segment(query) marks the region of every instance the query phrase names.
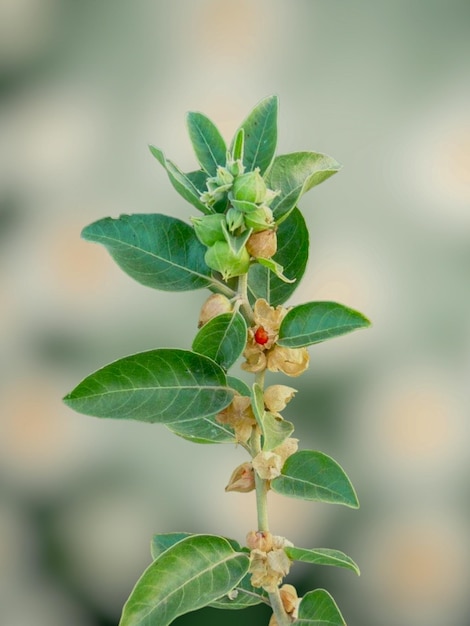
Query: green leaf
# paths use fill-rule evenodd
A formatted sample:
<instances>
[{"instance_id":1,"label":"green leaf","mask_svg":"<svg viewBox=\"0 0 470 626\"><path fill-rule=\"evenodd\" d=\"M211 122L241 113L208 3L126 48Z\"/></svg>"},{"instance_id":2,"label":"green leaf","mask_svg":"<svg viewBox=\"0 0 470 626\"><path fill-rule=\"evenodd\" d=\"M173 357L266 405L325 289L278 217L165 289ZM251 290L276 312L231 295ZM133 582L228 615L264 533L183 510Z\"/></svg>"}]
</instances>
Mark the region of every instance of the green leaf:
<instances>
[{"instance_id":1,"label":"green leaf","mask_svg":"<svg viewBox=\"0 0 470 626\"><path fill-rule=\"evenodd\" d=\"M251 574L247 573L237 585L234 589L209 605L211 608L228 609L241 609L256 605L262 602L269 604L269 598L267 593L262 589L252 587L251 582ZM151 550L152 558L156 559L165 551L183 539L194 535L190 533L180 532L173 532L154 535L151 544ZM234 550L238 552L244 551L236 541L226 538Z\"/></svg>"},{"instance_id":2,"label":"green leaf","mask_svg":"<svg viewBox=\"0 0 470 626\"><path fill-rule=\"evenodd\" d=\"M227 385L236 391L242 396L251 397L251 390L246 382L242 380L232 376L227 376Z\"/></svg>"},{"instance_id":3,"label":"green leaf","mask_svg":"<svg viewBox=\"0 0 470 626\"><path fill-rule=\"evenodd\" d=\"M174 545L183 539L185 539L195 535L193 533L183 532L171 532L167 533L156 534L152 537L151 546L151 554L153 560L157 559L161 554Z\"/></svg>"},{"instance_id":4,"label":"green leaf","mask_svg":"<svg viewBox=\"0 0 470 626\"><path fill-rule=\"evenodd\" d=\"M264 410L264 398L262 388L255 382L252 389L252 407L257 423L261 430L263 437L262 451L269 451L282 444L290 435L294 429L294 425L280 417Z\"/></svg>"},{"instance_id":5,"label":"green leaf","mask_svg":"<svg viewBox=\"0 0 470 626\"><path fill-rule=\"evenodd\" d=\"M257 262L267 268L276 276L281 280L286 283L294 283L296 279L290 279L286 277L283 273L283 267L278 263L271 258L257 257Z\"/></svg>"},{"instance_id":6,"label":"green leaf","mask_svg":"<svg viewBox=\"0 0 470 626\"><path fill-rule=\"evenodd\" d=\"M237 137L240 128L244 129L244 155L243 162L247 171L253 170L259 166L262 175L265 172L271 163L274 156L277 142L277 123L278 101L277 96L271 96L262 100L251 112L240 126L235 135L234 142ZM232 141L231 149L232 153L234 147Z\"/></svg>"},{"instance_id":7,"label":"green leaf","mask_svg":"<svg viewBox=\"0 0 470 626\"><path fill-rule=\"evenodd\" d=\"M318 451L303 450L295 453L287 459L281 471L281 475L271 481L271 487L275 492L290 497L316 501L342 504L357 509L359 505L355 491L348 477L339 464L330 457Z\"/></svg>"},{"instance_id":8,"label":"green leaf","mask_svg":"<svg viewBox=\"0 0 470 626\"><path fill-rule=\"evenodd\" d=\"M270 605L269 596L262 588L254 588L251 584L251 575L249 572L236 586L235 588L228 593L209 605L212 608L237 610L247 608L262 603Z\"/></svg>"},{"instance_id":9,"label":"green leaf","mask_svg":"<svg viewBox=\"0 0 470 626\"><path fill-rule=\"evenodd\" d=\"M260 298L264 298L273 306L283 304L292 294L298 286L305 271L308 258L309 246L309 234L302 214L298 209L294 209L287 219L281 223L277 232L278 244L278 249L272 260L283 266L285 275L296 283L286 283L260 264L253 264L250 268L248 276L248 283L249 295L251 303Z\"/></svg>"},{"instance_id":10,"label":"green leaf","mask_svg":"<svg viewBox=\"0 0 470 626\"><path fill-rule=\"evenodd\" d=\"M82 236L86 240L96 242L105 246L118 265L132 278L143 285L157 289L169 291L183 291L207 287L212 284L211 271L204 261L205 247L199 242L192 227L179 219L159 214L121 215L118 219L105 218L91 224L83 229Z\"/></svg>"},{"instance_id":11,"label":"green leaf","mask_svg":"<svg viewBox=\"0 0 470 626\"><path fill-rule=\"evenodd\" d=\"M224 140L216 127L211 120L201 113L195 112L189 112L187 115L187 123L190 137L198 162L205 171L212 176L216 175L218 166L225 166L226 162L226 153L227 149Z\"/></svg>"},{"instance_id":12,"label":"green leaf","mask_svg":"<svg viewBox=\"0 0 470 626\"><path fill-rule=\"evenodd\" d=\"M244 128L239 128L234 138L233 143L232 154L232 158L235 161L240 159L243 163L244 149L244 143L245 139L244 134Z\"/></svg>"},{"instance_id":13,"label":"green leaf","mask_svg":"<svg viewBox=\"0 0 470 626\"><path fill-rule=\"evenodd\" d=\"M332 596L326 591L322 589L318 589L307 593L303 597L299 606L299 612L298 617L295 621L296 626L347 626Z\"/></svg>"},{"instance_id":14,"label":"green leaf","mask_svg":"<svg viewBox=\"0 0 470 626\"><path fill-rule=\"evenodd\" d=\"M249 566L249 556L245 553L235 551L227 540L221 537L206 535L194 535L181 540L162 553L146 570L138 581L124 607L119 626L148 626L153 623L162 626L168 626L179 616L206 606L232 590L246 574Z\"/></svg>"},{"instance_id":15,"label":"green leaf","mask_svg":"<svg viewBox=\"0 0 470 626\"><path fill-rule=\"evenodd\" d=\"M122 358L104 367L87 377L70 393L63 399L67 405L78 412L99 417L137 420L147 422L159 422L168 423L206 417L223 410L231 401L234 391L228 387L224 371L213 360L190 351L177 349L157 349Z\"/></svg>"},{"instance_id":16,"label":"green leaf","mask_svg":"<svg viewBox=\"0 0 470 626\"><path fill-rule=\"evenodd\" d=\"M267 186L272 190L281 192L272 202L271 208L278 223L287 217L297 204L301 196L313 187L319 184L337 172L341 166L337 161L327 155L311 152L299 152L276 156L265 178Z\"/></svg>"},{"instance_id":17,"label":"green leaf","mask_svg":"<svg viewBox=\"0 0 470 626\"><path fill-rule=\"evenodd\" d=\"M193 342L192 347L193 351L202 354L211 358L226 370L230 368L237 360L240 356L245 348L247 337L247 325L242 315L237 311L230 313L226 313L216 316L203 325L197 334Z\"/></svg>"},{"instance_id":18,"label":"green leaf","mask_svg":"<svg viewBox=\"0 0 470 626\"><path fill-rule=\"evenodd\" d=\"M345 568L354 571L358 576L360 573L359 566L348 556L342 552L337 550L324 548L306 549L295 547L286 547L285 551L287 555L291 560L304 562L313 564L333 566Z\"/></svg>"},{"instance_id":19,"label":"green leaf","mask_svg":"<svg viewBox=\"0 0 470 626\"><path fill-rule=\"evenodd\" d=\"M191 420L166 424L167 428L176 435L186 440L194 443L203 444L230 443L236 443L236 438L232 429L228 425L219 423L214 416L198 418Z\"/></svg>"},{"instance_id":20,"label":"green leaf","mask_svg":"<svg viewBox=\"0 0 470 626\"><path fill-rule=\"evenodd\" d=\"M203 213L207 214L212 213L200 199L200 190L196 187L192 173L186 174L179 169L173 162L165 158L164 154L161 150L151 144L149 148L152 154L166 170L170 181L177 192L187 201Z\"/></svg>"},{"instance_id":21,"label":"green leaf","mask_svg":"<svg viewBox=\"0 0 470 626\"><path fill-rule=\"evenodd\" d=\"M317 343L363 328L370 326L370 321L359 312L345 306L334 302L312 302L293 307L287 314L280 325L278 344L285 347L294 348L303 347Z\"/></svg>"}]
</instances>

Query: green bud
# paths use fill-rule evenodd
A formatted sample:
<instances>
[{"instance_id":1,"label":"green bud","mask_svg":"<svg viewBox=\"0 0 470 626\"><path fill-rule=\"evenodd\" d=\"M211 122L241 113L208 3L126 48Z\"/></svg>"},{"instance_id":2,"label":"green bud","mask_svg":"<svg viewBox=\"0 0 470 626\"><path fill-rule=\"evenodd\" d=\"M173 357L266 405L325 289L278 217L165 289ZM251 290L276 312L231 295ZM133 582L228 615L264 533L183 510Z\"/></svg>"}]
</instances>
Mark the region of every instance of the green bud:
<instances>
[{"instance_id":1,"label":"green bud","mask_svg":"<svg viewBox=\"0 0 470 626\"><path fill-rule=\"evenodd\" d=\"M226 216L226 220L229 231L232 233L239 228L244 225L244 214L240 211L235 208L230 207L227 211Z\"/></svg>"},{"instance_id":2,"label":"green bud","mask_svg":"<svg viewBox=\"0 0 470 626\"><path fill-rule=\"evenodd\" d=\"M231 186L233 182L233 176L225 167L219 166L217 169L217 174L216 178L219 184L219 186L225 186L229 185Z\"/></svg>"},{"instance_id":3,"label":"green bud","mask_svg":"<svg viewBox=\"0 0 470 626\"><path fill-rule=\"evenodd\" d=\"M254 171L243 174L236 178L233 184L232 191L233 197L235 200L244 201L255 203L262 203L266 195L267 188L264 180L259 172L259 168L256 168Z\"/></svg>"},{"instance_id":4,"label":"green bud","mask_svg":"<svg viewBox=\"0 0 470 626\"><path fill-rule=\"evenodd\" d=\"M254 211L245 214L245 224L248 228L252 228L254 232L262 231L273 227L274 223L274 220L272 212L268 207L263 205L259 207Z\"/></svg>"},{"instance_id":5,"label":"green bud","mask_svg":"<svg viewBox=\"0 0 470 626\"><path fill-rule=\"evenodd\" d=\"M256 203L243 200L237 200L234 198L232 193L229 194L229 199L232 205L237 209L242 212L246 213L254 211L259 207Z\"/></svg>"},{"instance_id":6,"label":"green bud","mask_svg":"<svg viewBox=\"0 0 470 626\"><path fill-rule=\"evenodd\" d=\"M224 241L224 234L223 225L225 222L225 215L221 214L213 214L202 217L194 217L190 218L194 226L195 233L198 238L204 245L209 246L213 245L217 241Z\"/></svg>"},{"instance_id":7,"label":"green bud","mask_svg":"<svg viewBox=\"0 0 470 626\"><path fill-rule=\"evenodd\" d=\"M250 255L244 246L239 252L235 253L229 244L225 241L217 241L206 251L205 258L206 264L211 268L221 273L224 280L226 281L232 277L241 275L247 273L250 265Z\"/></svg>"}]
</instances>

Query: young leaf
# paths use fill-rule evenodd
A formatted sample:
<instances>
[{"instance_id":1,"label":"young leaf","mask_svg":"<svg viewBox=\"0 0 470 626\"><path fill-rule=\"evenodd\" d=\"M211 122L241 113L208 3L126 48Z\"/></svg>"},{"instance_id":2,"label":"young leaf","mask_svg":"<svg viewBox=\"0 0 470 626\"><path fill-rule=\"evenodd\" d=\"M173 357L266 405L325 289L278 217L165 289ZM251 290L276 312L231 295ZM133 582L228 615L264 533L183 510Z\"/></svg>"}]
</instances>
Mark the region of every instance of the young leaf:
<instances>
[{"instance_id":1,"label":"young leaf","mask_svg":"<svg viewBox=\"0 0 470 626\"><path fill-rule=\"evenodd\" d=\"M264 409L264 404L263 391L259 385L255 383L252 390L252 407L257 423L261 430L263 437L262 451L269 451L282 444L290 435L294 429L294 424L274 415Z\"/></svg>"},{"instance_id":2,"label":"young leaf","mask_svg":"<svg viewBox=\"0 0 470 626\"><path fill-rule=\"evenodd\" d=\"M198 418L186 421L166 424L167 428L176 435L191 442L201 444L230 443L236 443L236 438L233 430L226 424L221 424L216 420L216 416Z\"/></svg>"},{"instance_id":3,"label":"young leaf","mask_svg":"<svg viewBox=\"0 0 470 626\"><path fill-rule=\"evenodd\" d=\"M179 616L208 605L233 589L246 574L249 566L249 556L245 553L235 551L227 540L221 537L206 535L194 535L181 540L162 553L146 570L138 581L124 607L119 626L147 626L152 623L161 626L168 626Z\"/></svg>"},{"instance_id":4,"label":"young leaf","mask_svg":"<svg viewBox=\"0 0 470 626\"><path fill-rule=\"evenodd\" d=\"M231 156L234 161L238 160L243 161L244 151L244 143L245 139L244 134L244 128L239 128L237 132L233 141L232 155Z\"/></svg>"},{"instance_id":5,"label":"young leaf","mask_svg":"<svg viewBox=\"0 0 470 626\"><path fill-rule=\"evenodd\" d=\"M187 174L183 173L174 163L166 158L161 150L151 145L149 148L152 154L166 170L170 181L175 189L180 195L197 209L206 214L212 213L200 199L200 191L195 184L194 180L193 173Z\"/></svg>"},{"instance_id":6,"label":"young leaf","mask_svg":"<svg viewBox=\"0 0 470 626\"><path fill-rule=\"evenodd\" d=\"M226 147L225 142L218 130L211 120L201 113L195 112L189 112L187 115L187 122L190 138L198 161L202 168L211 176L216 176L218 166L225 166L226 162Z\"/></svg>"},{"instance_id":7,"label":"young leaf","mask_svg":"<svg viewBox=\"0 0 470 626\"><path fill-rule=\"evenodd\" d=\"M277 233L278 243L278 249L272 260L284 267L284 273L295 283L286 283L260 264L253 264L249 270L248 281L249 296L252 303L259 298L264 298L273 306L283 304L292 294L299 284L305 270L308 258L309 246L309 234L303 216L297 207L280 226Z\"/></svg>"},{"instance_id":8,"label":"young leaf","mask_svg":"<svg viewBox=\"0 0 470 626\"><path fill-rule=\"evenodd\" d=\"M347 626L332 596L326 591L322 589L318 589L307 593L303 597L299 606L299 612L298 617L295 621L296 626Z\"/></svg>"},{"instance_id":9,"label":"young leaf","mask_svg":"<svg viewBox=\"0 0 470 626\"><path fill-rule=\"evenodd\" d=\"M311 152L299 152L276 156L266 176L266 185L272 190L281 192L272 202L271 208L278 223L286 218L296 205L303 194L313 187L319 184L337 172L341 167L337 161L327 155Z\"/></svg>"},{"instance_id":10,"label":"young leaf","mask_svg":"<svg viewBox=\"0 0 470 626\"><path fill-rule=\"evenodd\" d=\"M202 327L197 334L193 342L192 348L195 352L210 357L226 370L228 369L235 363L242 353L245 347L247 338L247 326L243 317L238 311L230 313L224 313L213 318Z\"/></svg>"},{"instance_id":11,"label":"young leaf","mask_svg":"<svg viewBox=\"0 0 470 626\"><path fill-rule=\"evenodd\" d=\"M370 321L359 312L345 306L334 302L312 302L293 307L287 314L280 325L278 344L290 348L303 347L317 343L363 328L370 326Z\"/></svg>"},{"instance_id":12,"label":"young leaf","mask_svg":"<svg viewBox=\"0 0 470 626\"><path fill-rule=\"evenodd\" d=\"M179 219L159 214L122 215L118 218L105 218L91 224L83 229L82 236L86 240L96 242L105 246L118 265L132 278L143 285L157 289L169 291L183 291L207 287L212 284L211 271L204 261L205 247L199 242L192 227Z\"/></svg>"},{"instance_id":13,"label":"young leaf","mask_svg":"<svg viewBox=\"0 0 470 626\"><path fill-rule=\"evenodd\" d=\"M190 351L177 349L157 349L122 358L106 366L87 377L70 393L63 399L67 405L78 412L99 417L168 423L207 417L220 411L230 403L233 396L233 390L228 387L224 371L213 360Z\"/></svg>"},{"instance_id":14,"label":"young leaf","mask_svg":"<svg viewBox=\"0 0 470 626\"><path fill-rule=\"evenodd\" d=\"M355 491L348 477L339 464L330 457L320 452L304 450L295 453L287 459L281 471L281 475L271 481L271 488L278 493L290 497L316 501L342 504L352 508L358 508L359 505Z\"/></svg>"},{"instance_id":15,"label":"young leaf","mask_svg":"<svg viewBox=\"0 0 470 626\"><path fill-rule=\"evenodd\" d=\"M286 547L285 551L287 555L291 560L305 562L313 564L333 566L349 569L360 575L360 570L356 563L348 556L342 552L337 550L324 548L308 549L293 547Z\"/></svg>"},{"instance_id":16,"label":"young leaf","mask_svg":"<svg viewBox=\"0 0 470 626\"><path fill-rule=\"evenodd\" d=\"M247 171L253 170L259 166L262 175L267 170L274 156L277 142L277 124L278 98L275 96L270 96L262 100L251 112L241 125L240 128L244 128L244 155L243 162ZM233 141L230 149L233 153ZM238 137L238 130L234 137Z\"/></svg>"}]
</instances>

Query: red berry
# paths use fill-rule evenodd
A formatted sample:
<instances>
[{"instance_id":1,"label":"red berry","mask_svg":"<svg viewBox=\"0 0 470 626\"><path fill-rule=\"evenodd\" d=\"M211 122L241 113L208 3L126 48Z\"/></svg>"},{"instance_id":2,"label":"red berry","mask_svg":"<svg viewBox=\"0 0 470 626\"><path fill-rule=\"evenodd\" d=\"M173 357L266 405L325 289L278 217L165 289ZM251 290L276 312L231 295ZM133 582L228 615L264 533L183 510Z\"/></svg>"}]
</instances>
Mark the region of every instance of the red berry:
<instances>
[{"instance_id":1,"label":"red berry","mask_svg":"<svg viewBox=\"0 0 470 626\"><path fill-rule=\"evenodd\" d=\"M269 336L267 331L261 326L259 326L254 335L255 340L258 344L263 345L267 343L269 339Z\"/></svg>"}]
</instances>

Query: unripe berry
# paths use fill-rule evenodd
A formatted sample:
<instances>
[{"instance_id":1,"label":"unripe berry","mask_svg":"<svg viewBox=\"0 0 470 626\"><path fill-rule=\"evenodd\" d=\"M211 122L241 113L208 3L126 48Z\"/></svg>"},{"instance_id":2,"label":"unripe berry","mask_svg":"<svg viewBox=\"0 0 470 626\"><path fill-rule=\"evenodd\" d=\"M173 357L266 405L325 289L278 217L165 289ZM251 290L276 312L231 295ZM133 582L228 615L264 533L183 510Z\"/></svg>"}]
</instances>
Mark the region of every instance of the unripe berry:
<instances>
[{"instance_id":1,"label":"unripe berry","mask_svg":"<svg viewBox=\"0 0 470 626\"><path fill-rule=\"evenodd\" d=\"M222 214L211 214L203 217L191 218L197 238L205 245L209 246L213 245L216 241L224 241L224 236L223 225L225 222L225 216Z\"/></svg>"},{"instance_id":2,"label":"unripe berry","mask_svg":"<svg viewBox=\"0 0 470 626\"><path fill-rule=\"evenodd\" d=\"M243 174L235 179L232 188L232 193L235 200L244 201L255 203L262 203L266 195L267 190L265 182L259 172L258 167L256 170Z\"/></svg>"},{"instance_id":3,"label":"unripe berry","mask_svg":"<svg viewBox=\"0 0 470 626\"><path fill-rule=\"evenodd\" d=\"M236 254L226 241L217 241L205 252L205 262L211 268L221 273L225 281L232 277L241 275L247 273L250 265L250 256L245 246Z\"/></svg>"}]
</instances>

